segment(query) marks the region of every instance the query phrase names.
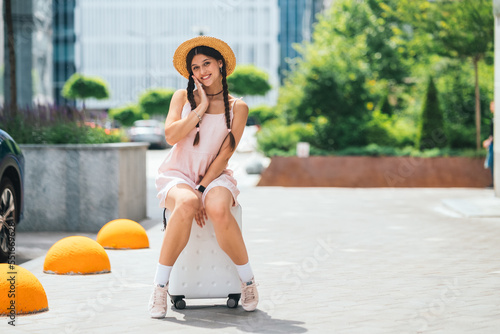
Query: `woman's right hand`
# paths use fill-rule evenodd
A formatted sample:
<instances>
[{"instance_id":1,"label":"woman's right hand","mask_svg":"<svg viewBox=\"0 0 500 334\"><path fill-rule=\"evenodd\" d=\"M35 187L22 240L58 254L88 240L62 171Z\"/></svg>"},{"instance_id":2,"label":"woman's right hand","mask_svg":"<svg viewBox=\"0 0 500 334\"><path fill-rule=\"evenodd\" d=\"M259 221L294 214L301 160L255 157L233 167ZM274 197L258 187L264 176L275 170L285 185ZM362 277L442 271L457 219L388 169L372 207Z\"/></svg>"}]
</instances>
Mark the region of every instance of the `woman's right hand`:
<instances>
[{"instance_id":1,"label":"woman's right hand","mask_svg":"<svg viewBox=\"0 0 500 334\"><path fill-rule=\"evenodd\" d=\"M198 105L202 106L203 110L201 113L202 114L207 110L209 105L209 101L207 96L202 86L202 85L197 78L193 75L192 77L193 77L195 83L200 99L200 104Z\"/></svg>"}]
</instances>

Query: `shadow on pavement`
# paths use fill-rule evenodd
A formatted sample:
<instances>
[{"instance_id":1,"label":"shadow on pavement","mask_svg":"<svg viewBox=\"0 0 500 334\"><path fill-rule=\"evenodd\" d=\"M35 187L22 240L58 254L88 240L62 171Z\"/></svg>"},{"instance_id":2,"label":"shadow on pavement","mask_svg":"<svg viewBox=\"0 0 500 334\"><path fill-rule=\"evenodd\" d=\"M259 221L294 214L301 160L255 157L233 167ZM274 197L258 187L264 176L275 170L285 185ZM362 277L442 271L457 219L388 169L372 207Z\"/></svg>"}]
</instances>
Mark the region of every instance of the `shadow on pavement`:
<instances>
[{"instance_id":1,"label":"shadow on pavement","mask_svg":"<svg viewBox=\"0 0 500 334\"><path fill-rule=\"evenodd\" d=\"M166 318L161 320L164 321L196 327L218 329L233 327L241 331L255 333L304 333L308 330L301 326L305 322L273 318L267 313L258 309L253 312L246 312L240 306L236 309L232 309L219 305L212 306L188 306L184 310L174 310L183 315L184 319L180 320L174 317L169 317L168 312Z\"/></svg>"}]
</instances>

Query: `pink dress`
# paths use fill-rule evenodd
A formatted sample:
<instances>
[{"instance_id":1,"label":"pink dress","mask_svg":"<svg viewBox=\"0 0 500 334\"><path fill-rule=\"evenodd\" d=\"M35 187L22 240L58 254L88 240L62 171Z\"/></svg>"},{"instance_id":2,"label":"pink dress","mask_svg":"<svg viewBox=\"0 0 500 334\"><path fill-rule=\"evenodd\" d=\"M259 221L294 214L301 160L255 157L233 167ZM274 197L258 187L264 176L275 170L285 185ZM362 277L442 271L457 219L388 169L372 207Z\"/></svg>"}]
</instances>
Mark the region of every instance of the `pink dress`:
<instances>
[{"instance_id":1,"label":"pink dress","mask_svg":"<svg viewBox=\"0 0 500 334\"><path fill-rule=\"evenodd\" d=\"M160 166L156 178L156 188L158 192L159 206L165 208L165 200L170 189L178 184L186 184L190 186L194 189L201 181L210 166L217 156L223 142L228 134L228 130L226 124L225 114L205 114L200 125L200 140L198 145L193 146L194 139L196 134L196 128L190 131L187 136L174 145ZM208 192L215 187L221 186L227 188L232 194L234 201L233 205L237 205L237 197L239 193L237 186L237 182L233 176L233 172L226 166L225 170L207 186L203 194L202 200L205 204L205 198ZM182 109L181 118L187 117L191 110L190 104L187 102ZM235 100L232 105L230 111L230 118L232 123Z\"/></svg>"}]
</instances>

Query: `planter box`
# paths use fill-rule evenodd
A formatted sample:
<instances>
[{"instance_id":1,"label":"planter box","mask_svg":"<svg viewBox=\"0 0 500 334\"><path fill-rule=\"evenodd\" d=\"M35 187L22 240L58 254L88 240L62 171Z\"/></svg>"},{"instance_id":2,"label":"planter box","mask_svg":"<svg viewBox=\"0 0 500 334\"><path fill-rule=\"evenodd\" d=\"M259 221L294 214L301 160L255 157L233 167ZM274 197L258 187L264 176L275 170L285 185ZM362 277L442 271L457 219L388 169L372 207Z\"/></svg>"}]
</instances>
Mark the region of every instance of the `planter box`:
<instances>
[{"instance_id":1,"label":"planter box","mask_svg":"<svg viewBox=\"0 0 500 334\"><path fill-rule=\"evenodd\" d=\"M268 168L263 172L258 186L318 187L477 187L481 188L491 185L492 181L490 171L484 168L484 159L478 158L450 157L426 158L402 157L366 157L352 156L322 157L318 156L306 158L290 157L273 157Z\"/></svg>"},{"instance_id":2,"label":"planter box","mask_svg":"<svg viewBox=\"0 0 500 334\"><path fill-rule=\"evenodd\" d=\"M146 154L148 143L117 143L115 144L85 145L20 145L25 157L25 202L24 219L18 226L18 231L63 231L98 232L103 225L113 219L126 218L138 221L146 218Z\"/></svg>"}]
</instances>

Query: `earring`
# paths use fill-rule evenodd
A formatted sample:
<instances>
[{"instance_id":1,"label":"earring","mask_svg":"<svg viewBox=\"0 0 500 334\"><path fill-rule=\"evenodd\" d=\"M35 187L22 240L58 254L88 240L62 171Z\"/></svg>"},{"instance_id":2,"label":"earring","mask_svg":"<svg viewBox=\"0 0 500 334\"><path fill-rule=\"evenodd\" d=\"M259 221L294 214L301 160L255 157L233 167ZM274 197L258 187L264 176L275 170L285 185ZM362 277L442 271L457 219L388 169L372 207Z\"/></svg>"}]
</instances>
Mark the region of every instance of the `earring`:
<instances>
[{"instance_id":1,"label":"earring","mask_svg":"<svg viewBox=\"0 0 500 334\"><path fill-rule=\"evenodd\" d=\"M220 67L220 73L222 73L222 67Z\"/></svg>"}]
</instances>

